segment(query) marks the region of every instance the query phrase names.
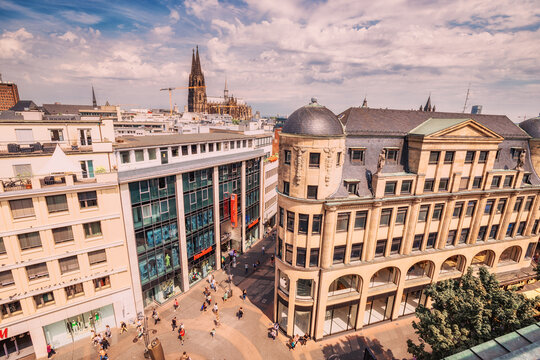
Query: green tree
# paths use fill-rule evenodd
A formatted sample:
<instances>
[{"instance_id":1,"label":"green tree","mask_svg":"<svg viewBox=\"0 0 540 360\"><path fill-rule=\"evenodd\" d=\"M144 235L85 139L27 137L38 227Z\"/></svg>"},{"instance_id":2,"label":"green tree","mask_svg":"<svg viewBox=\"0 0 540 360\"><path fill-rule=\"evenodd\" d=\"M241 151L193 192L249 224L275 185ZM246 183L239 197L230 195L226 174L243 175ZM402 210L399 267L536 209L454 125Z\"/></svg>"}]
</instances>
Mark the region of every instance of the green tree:
<instances>
[{"instance_id":1,"label":"green tree","mask_svg":"<svg viewBox=\"0 0 540 360\"><path fill-rule=\"evenodd\" d=\"M420 339L420 344L415 344L411 339L407 341L408 351L418 359L440 359L523 327L535 322L534 317L534 308L540 299L530 300L520 294L502 289L494 275L490 273L485 267L480 267L477 276L473 275L473 269L469 268L466 274L460 279L442 281L431 285L426 290L426 294L432 299L432 309L420 305L415 311L419 321L413 322L413 326ZM426 345L431 349L431 354Z\"/></svg>"}]
</instances>

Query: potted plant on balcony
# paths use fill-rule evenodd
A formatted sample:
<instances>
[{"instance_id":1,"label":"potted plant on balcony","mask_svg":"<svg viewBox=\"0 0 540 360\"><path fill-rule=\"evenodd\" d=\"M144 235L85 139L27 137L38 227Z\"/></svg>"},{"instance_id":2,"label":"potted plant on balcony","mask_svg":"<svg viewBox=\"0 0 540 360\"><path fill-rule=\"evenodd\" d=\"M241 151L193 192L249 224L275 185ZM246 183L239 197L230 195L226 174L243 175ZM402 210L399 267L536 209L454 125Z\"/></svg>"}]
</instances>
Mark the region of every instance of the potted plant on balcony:
<instances>
[{"instance_id":1,"label":"potted plant on balcony","mask_svg":"<svg viewBox=\"0 0 540 360\"><path fill-rule=\"evenodd\" d=\"M23 174L18 174L17 177L19 184L27 189L32 189L32 185L31 180L29 177L29 175Z\"/></svg>"}]
</instances>

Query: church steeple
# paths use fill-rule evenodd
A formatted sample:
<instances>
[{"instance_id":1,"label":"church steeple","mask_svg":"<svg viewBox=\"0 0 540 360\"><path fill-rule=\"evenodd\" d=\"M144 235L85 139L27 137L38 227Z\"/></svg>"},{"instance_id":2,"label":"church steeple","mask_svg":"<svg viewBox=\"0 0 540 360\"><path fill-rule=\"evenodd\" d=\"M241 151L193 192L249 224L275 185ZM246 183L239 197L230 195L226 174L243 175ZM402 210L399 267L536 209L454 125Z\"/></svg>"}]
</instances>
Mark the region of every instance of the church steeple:
<instances>
[{"instance_id":1,"label":"church steeple","mask_svg":"<svg viewBox=\"0 0 540 360\"><path fill-rule=\"evenodd\" d=\"M94 88L92 84L92 94L93 108L97 108L97 104Z\"/></svg>"},{"instance_id":2,"label":"church steeple","mask_svg":"<svg viewBox=\"0 0 540 360\"><path fill-rule=\"evenodd\" d=\"M188 112L198 112L203 113L207 111L207 98L206 94L204 74L203 74L199 55L198 46L192 52L192 65L191 72L189 76L188 91Z\"/></svg>"},{"instance_id":3,"label":"church steeple","mask_svg":"<svg viewBox=\"0 0 540 360\"><path fill-rule=\"evenodd\" d=\"M197 66L196 71L201 74L202 74L202 72L200 60L198 48L198 44L196 47L196 62Z\"/></svg>"},{"instance_id":4,"label":"church steeple","mask_svg":"<svg viewBox=\"0 0 540 360\"><path fill-rule=\"evenodd\" d=\"M365 95L362 105L362 108L366 108L368 107L367 98Z\"/></svg>"},{"instance_id":5,"label":"church steeple","mask_svg":"<svg viewBox=\"0 0 540 360\"><path fill-rule=\"evenodd\" d=\"M192 58L191 73L194 73L196 68L195 57L195 51L196 50L192 49Z\"/></svg>"},{"instance_id":6,"label":"church steeple","mask_svg":"<svg viewBox=\"0 0 540 360\"><path fill-rule=\"evenodd\" d=\"M225 79L224 95L224 100L227 101L229 97L228 92L227 83L227 79Z\"/></svg>"}]
</instances>

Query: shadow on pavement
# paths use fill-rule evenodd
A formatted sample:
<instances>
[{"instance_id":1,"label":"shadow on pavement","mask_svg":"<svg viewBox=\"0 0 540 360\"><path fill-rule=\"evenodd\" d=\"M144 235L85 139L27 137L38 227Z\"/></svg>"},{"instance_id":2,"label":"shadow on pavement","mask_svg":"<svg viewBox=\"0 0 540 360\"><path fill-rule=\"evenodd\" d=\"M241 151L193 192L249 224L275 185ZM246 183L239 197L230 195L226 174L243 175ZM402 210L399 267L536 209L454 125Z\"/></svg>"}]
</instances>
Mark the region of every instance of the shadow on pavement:
<instances>
[{"instance_id":1,"label":"shadow on pavement","mask_svg":"<svg viewBox=\"0 0 540 360\"><path fill-rule=\"evenodd\" d=\"M363 336L350 335L340 339L337 343L325 345L321 348L325 359L330 360L354 360L363 359L366 347L369 347L375 356L377 360L395 359L391 350L389 349L384 349L380 342L377 340L369 339Z\"/></svg>"}]
</instances>

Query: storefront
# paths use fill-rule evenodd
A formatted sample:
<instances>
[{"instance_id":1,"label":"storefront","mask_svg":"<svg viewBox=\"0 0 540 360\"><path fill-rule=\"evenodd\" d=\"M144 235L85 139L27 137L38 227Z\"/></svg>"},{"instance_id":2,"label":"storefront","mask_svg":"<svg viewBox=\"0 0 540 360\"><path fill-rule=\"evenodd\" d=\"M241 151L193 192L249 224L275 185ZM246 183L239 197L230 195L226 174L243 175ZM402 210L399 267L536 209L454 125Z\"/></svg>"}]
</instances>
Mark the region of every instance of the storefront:
<instances>
[{"instance_id":1,"label":"storefront","mask_svg":"<svg viewBox=\"0 0 540 360\"><path fill-rule=\"evenodd\" d=\"M368 325L373 324L387 320L391 318L393 308L395 299L395 292L368 297L367 299L366 306L364 314L364 325Z\"/></svg>"},{"instance_id":2,"label":"storefront","mask_svg":"<svg viewBox=\"0 0 540 360\"><path fill-rule=\"evenodd\" d=\"M426 286L420 286L411 288L404 289L400 305L399 312L398 316L403 316L413 314L418 306L421 305L426 306L428 296L426 295L424 290Z\"/></svg>"},{"instance_id":3,"label":"storefront","mask_svg":"<svg viewBox=\"0 0 540 360\"><path fill-rule=\"evenodd\" d=\"M246 231L246 249L249 249L255 241L256 242L259 238L259 228L258 224L259 220L257 217L257 219L253 221L247 226Z\"/></svg>"},{"instance_id":4,"label":"storefront","mask_svg":"<svg viewBox=\"0 0 540 360\"><path fill-rule=\"evenodd\" d=\"M144 306L150 305L155 299L158 303L162 303L181 292L181 288L182 276L179 271L174 274L176 275L169 274L164 278L160 278L160 282L156 285L147 290L143 288L144 294Z\"/></svg>"},{"instance_id":5,"label":"storefront","mask_svg":"<svg viewBox=\"0 0 540 360\"><path fill-rule=\"evenodd\" d=\"M288 301L285 300L278 296L277 313L277 321L279 325L281 330L285 333L287 333L288 311Z\"/></svg>"},{"instance_id":6,"label":"storefront","mask_svg":"<svg viewBox=\"0 0 540 360\"><path fill-rule=\"evenodd\" d=\"M297 335L302 336L306 334L310 335L311 325L311 317L312 311L311 307L306 307L296 306L294 316L294 334Z\"/></svg>"},{"instance_id":7,"label":"storefront","mask_svg":"<svg viewBox=\"0 0 540 360\"><path fill-rule=\"evenodd\" d=\"M358 307L358 301L354 301L346 303L327 306L325 316L323 332L323 336L325 336L355 329Z\"/></svg>"},{"instance_id":8,"label":"storefront","mask_svg":"<svg viewBox=\"0 0 540 360\"><path fill-rule=\"evenodd\" d=\"M23 357L33 354L34 352L32 341L29 332L27 332L14 336L10 336L4 340L0 341L0 359L7 359Z\"/></svg>"},{"instance_id":9,"label":"storefront","mask_svg":"<svg viewBox=\"0 0 540 360\"><path fill-rule=\"evenodd\" d=\"M60 347L90 336L92 330L99 332L105 331L106 325L114 327L116 323L113 304L89 311L51 324L43 327L46 341L55 348Z\"/></svg>"},{"instance_id":10,"label":"storefront","mask_svg":"<svg viewBox=\"0 0 540 360\"><path fill-rule=\"evenodd\" d=\"M216 268L215 257L215 250L214 245L208 248L190 258L188 263L189 277L189 282L190 286L204 278L208 276L208 274Z\"/></svg>"}]
</instances>

